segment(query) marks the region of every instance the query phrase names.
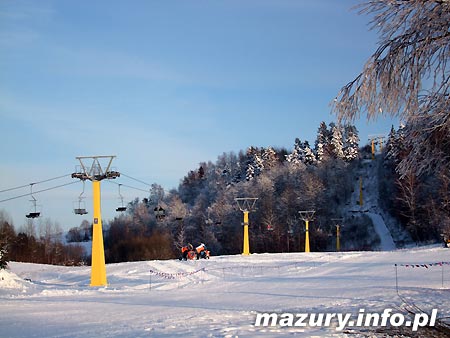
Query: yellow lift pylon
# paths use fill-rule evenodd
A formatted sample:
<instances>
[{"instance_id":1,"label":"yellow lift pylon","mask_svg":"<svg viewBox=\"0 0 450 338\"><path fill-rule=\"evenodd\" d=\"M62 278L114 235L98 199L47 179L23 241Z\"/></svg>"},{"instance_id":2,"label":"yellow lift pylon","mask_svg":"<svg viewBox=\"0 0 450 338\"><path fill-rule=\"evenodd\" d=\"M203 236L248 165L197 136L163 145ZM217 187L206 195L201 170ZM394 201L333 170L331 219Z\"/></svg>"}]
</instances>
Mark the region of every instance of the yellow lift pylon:
<instances>
[{"instance_id":1,"label":"yellow lift pylon","mask_svg":"<svg viewBox=\"0 0 450 338\"><path fill-rule=\"evenodd\" d=\"M242 255L250 255L249 236L249 212L255 210L254 207L256 202L258 198L243 197L241 198L235 198L236 203L237 202L239 208L243 213L244 217L243 228L244 226L243 243L243 250Z\"/></svg>"},{"instance_id":2,"label":"yellow lift pylon","mask_svg":"<svg viewBox=\"0 0 450 338\"><path fill-rule=\"evenodd\" d=\"M380 146L379 147L379 151L382 152L383 148L383 144L385 137L385 136L381 134L378 134L374 135L369 135L369 140L371 144L372 160L376 159L375 158L376 149L376 145Z\"/></svg>"},{"instance_id":3,"label":"yellow lift pylon","mask_svg":"<svg viewBox=\"0 0 450 338\"><path fill-rule=\"evenodd\" d=\"M72 178L76 178L83 181L88 180L92 181L93 193L93 228L92 249L91 272L91 277L90 286L107 286L107 281L104 248L103 237L101 211L101 195L100 182L104 179L114 179L121 176L119 172L111 170L111 164L115 156L84 156L75 158L81 162L80 170L72 174ZM100 163L100 160L109 160L104 169ZM84 161L92 159L92 163L90 167L85 165Z\"/></svg>"},{"instance_id":4,"label":"yellow lift pylon","mask_svg":"<svg viewBox=\"0 0 450 338\"><path fill-rule=\"evenodd\" d=\"M334 224L336 228L336 250L338 253L341 249L340 240L341 231L341 227L343 226L343 218L332 218L334 219L330 219L336 224Z\"/></svg>"},{"instance_id":5,"label":"yellow lift pylon","mask_svg":"<svg viewBox=\"0 0 450 338\"><path fill-rule=\"evenodd\" d=\"M310 251L309 229L309 221L313 220L314 214L315 214L315 210L305 210L303 211L299 211L300 217L305 223L305 252L309 253Z\"/></svg>"}]
</instances>

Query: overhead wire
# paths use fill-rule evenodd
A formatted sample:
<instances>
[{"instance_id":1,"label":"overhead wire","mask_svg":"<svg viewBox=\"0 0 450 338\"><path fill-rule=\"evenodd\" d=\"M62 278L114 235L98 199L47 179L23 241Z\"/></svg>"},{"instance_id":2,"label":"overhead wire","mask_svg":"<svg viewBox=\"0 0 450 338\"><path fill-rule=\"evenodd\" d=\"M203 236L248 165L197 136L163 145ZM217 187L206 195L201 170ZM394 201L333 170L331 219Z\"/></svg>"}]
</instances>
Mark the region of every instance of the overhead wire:
<instances>
[{"instance_id":1,"label":"overhead wire","mask_svg":"<svg viewBox=\"0 0 450 338\"><path fill-rule=\"evenodd\" d=\"M125 187L136 190L144 192L149 193L149 190L146 190L138 188L124 184L115 182L113 181L108 180L107 182Z\"/></svg>"},{"instance_id":2,"label":"overhead wire","mask_svg":"<svg viewBox=\"0 0 450 338\"><path fill-rule=\"evenodd\" d=\"M36 191L30 192L29 193L13 197L1 200L0 199L0 203L24 197L29 196L43 192L47 191L52 190L66 186L77 183L80 183L77 181L73 181L68 183L62 184L57 186L44 189ZM29 186L28 184L27 186Z\"/></svg>"},{"instance_id":3,"label":"overhead wire","mask_svg":"<svg viewBox=\"0 0 450 338\"><path fill-rule=\"evenodd\" d=\"M121 172L120 171L121 176L122 176L126 177L135 181L143 184L148 186L152 186L152 185L143 181L132 177L125 174Z\"/></svg>"},{"instance_id":4,"label":"overhead wire","mask_svg":"<svg viewBox=\"0 0 450 338\"><path fill-rule=\"evenodd\" d=\"M52 187L39 190L16 196L0 200L0 203L29 196L33 194L37 194L70 185L80 182L78 181L74 181L67 183L63 184ZM34 185L48 182L66 177L72 175L70 174L63 175L47 179L34 182L28 184L6 189L0 190L0 193L7 192L28 187L31 185ZM143 192L149 193L149 190L147 190L128 185L119 183L113 181L107 180L110 183L112 183L135 190ZM148 183L125 174L124 175L121 171L121 175L137 182L145 185L151 187L152 185Z\"/></svg>"},{"instance_id":5,"label":"overhead wire","mask_svg":"<svg viewBox=\"0 0 450 338\"><path fill-rule=\"evenodd\" d=\"M23 188L28 187L31 185L34 185L44 183L58 179L66 177L72 175L70 174L67 174L59 176L56 177L43 180L29 183L29 184L24 185L16 187L0 190L0 193L11 191Z\"/></svg>"}]
</instances>

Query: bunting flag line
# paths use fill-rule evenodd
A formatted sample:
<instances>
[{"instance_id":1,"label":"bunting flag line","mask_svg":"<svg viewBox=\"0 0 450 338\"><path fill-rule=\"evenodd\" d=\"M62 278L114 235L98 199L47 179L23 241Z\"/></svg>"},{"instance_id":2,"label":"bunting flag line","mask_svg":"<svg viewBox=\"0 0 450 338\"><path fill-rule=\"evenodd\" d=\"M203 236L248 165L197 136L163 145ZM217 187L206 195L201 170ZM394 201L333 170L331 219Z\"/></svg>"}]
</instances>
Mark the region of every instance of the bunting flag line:
<instances>
[{"instance_id":1,"label":"bunting flag line","mask_svg":"<svg viewBox=\"0 0 450 338\"><path fill-rule=\"evenodd\" d=\"M151 274L167 279L171 279L173 280L178 278L182 278L188 276L190 276L202 271L205 271L205 268L203 268L190 272L185 272L171 273L161 272L149 269L150 274Z\"/></svg>"},{"instance_id":2,"label":"bunting flag line","mask_svg":"<svg viewBox=\"0 0 450 338\"><path fill-rule=\"evenodd\" d=\"M426 268L428 269L429 267L438 266L450 265L450 262L435 262L437 263L421 264L399 264L399 266L401 266L409 268ZM396 263L395 265L397 265Z\"/></svg>"}]
</instances>

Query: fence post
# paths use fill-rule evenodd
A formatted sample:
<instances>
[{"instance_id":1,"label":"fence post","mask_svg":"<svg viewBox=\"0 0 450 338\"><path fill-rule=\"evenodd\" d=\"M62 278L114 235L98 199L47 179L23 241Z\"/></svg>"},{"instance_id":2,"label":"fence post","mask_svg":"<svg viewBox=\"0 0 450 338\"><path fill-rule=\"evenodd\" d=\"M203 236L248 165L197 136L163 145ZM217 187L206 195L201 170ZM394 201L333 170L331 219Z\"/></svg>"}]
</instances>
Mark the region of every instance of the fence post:
<instances>
[{"instance_id":1,"label":"fence post","mask_svg":"<svg viewBox=\"0 0 450 338\"><path fill-rule=\"evenodd\" d=\"M396 291L398 296L401 296L399 295L398 286L398 271L397 264L395 264L395 271L396 287Z\"/></svg>"}]
</instances>

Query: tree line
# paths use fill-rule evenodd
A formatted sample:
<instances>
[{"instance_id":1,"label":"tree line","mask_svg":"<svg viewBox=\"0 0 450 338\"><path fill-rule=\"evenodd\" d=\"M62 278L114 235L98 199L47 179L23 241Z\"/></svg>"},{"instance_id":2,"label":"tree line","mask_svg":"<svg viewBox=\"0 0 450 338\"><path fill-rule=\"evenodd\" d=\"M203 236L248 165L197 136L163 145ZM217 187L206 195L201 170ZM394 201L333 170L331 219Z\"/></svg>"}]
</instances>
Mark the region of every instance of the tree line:
<instances>
[{"instance_id":1,"label":"tree line","mask_svg":"<svg viewBox=\"0 0 450 338\"><path fill-rule=\"evenodd\" d=\"M67 244L64 238L63 230L59 224L53 222L48 218L41 221L36 232L36 226L30 219L26 224L21 226L17 231L11 221L6 212L0 210L0 248L2 251L2 258L6 261L15 261L59 265L83 265L87 263L88 258L82 246L79 243Z\"/></svg>"}]
</instances>

